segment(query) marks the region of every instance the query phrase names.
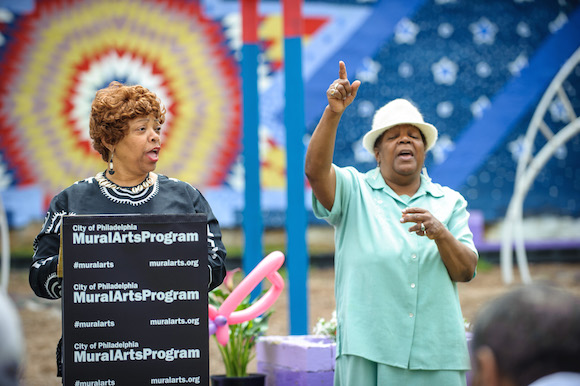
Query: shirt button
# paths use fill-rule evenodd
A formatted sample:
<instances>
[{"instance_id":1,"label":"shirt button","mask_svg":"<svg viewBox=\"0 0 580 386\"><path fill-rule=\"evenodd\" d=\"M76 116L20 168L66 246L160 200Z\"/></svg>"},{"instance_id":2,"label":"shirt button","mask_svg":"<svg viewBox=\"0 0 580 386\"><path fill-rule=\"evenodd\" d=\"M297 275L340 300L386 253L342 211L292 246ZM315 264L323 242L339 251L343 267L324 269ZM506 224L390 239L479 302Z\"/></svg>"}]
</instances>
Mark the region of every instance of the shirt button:
<instances>
[{"instance_id":1,"label":"shirt button","mask_svg":"<svg viewBox=\"0 0 580 386\"><path fill-rule=\"evenodd\" d=\"M411 289L412 287L413 289L416 287L415 283L412 283L411 285Z\"/></svg>"},{"instance_id":2,"label":"shirt button","mask_svg":"<svg viewBox=\"0 0 580 386\"><path fill-rule=\"evenodd\" d=\"M413 313L409 313L409 317L411 318L415 315Z\"/></svg>"},{"instance_id":3,"label":"shirt button","mask_svg":"<svg viewBox=\"0 0 580 386\"><path fill-rule=\"evenodd\" d=\"M417 258L416 254L414 254L410 257L412 257L412 259L416 259Z\"/></svg>"}]
</instances>

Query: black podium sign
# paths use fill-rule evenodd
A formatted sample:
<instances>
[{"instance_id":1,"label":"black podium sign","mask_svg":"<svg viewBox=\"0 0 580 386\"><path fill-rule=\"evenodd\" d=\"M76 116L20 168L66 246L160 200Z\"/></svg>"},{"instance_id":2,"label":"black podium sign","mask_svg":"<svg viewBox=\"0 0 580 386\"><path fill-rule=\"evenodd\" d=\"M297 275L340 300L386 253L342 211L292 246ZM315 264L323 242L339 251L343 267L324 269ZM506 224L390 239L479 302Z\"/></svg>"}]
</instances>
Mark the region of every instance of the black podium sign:
<instances>
[{"instance_id":1,"label":"black podium sign","mask_svg":"<svg viewBox=\"0 0 580 386\"><path fill-rule=\"evenodd\" d=\"M207 235L206 216L202 214L190 215L122 215L64 216L62 226L63 316L63 378L65 386L102 385L209 384L209 360L207 287L209 278L207 258Z\"/></svg>"}]
</instances>

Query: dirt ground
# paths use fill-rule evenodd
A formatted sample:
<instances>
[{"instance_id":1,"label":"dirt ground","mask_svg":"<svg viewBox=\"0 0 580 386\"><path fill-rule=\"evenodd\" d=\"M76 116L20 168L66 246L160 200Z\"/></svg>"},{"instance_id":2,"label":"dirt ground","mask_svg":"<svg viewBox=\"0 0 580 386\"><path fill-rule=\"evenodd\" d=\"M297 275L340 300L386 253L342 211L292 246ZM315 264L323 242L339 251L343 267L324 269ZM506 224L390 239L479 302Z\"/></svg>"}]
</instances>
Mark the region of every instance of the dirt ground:
<instances>
[{"instance_id":1,"label":"dirt ground","mask_svg":"<svg viewBox=\"0 0 580 386\"><path fill-rule=\"evenodd\" d=\"M27 357L22 386L51 386L60 384L55 375L55 346L61 334L60 302L40 299L34 296L28 285L28 270L13 270L10 277L9 294L19 309L26 342ZM460 283L459 288L461 304L464 316L468 321L472 320L482 304L519 284L519 273L515 272L516 283L510 286L502 284L499 267L495 265L481 266L476 278L471 283ZM309 326L311 330L320 317L329 319L334 307L333 283L334 285L333 268L312 268L309 273L308 287L309 299ZM550 281L571 291L580 296L580 263L547 263L545 264L531 264L530 269L534 281ZM272 317L267 335L288 335L287 293L286 288L274 307L275 312ZM225 372L214 340L210 344L210 374L219 374ZM256 371L256 360L250 364L250 371Z\"/></svg>"}]
</instances>

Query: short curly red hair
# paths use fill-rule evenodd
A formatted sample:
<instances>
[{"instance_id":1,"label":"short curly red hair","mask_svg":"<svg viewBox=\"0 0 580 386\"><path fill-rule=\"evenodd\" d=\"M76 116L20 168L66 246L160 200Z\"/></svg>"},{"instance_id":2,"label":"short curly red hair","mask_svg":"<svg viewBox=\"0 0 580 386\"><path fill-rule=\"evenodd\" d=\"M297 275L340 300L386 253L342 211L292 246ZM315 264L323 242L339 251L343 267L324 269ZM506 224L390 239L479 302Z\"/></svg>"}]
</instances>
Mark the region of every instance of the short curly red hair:
<instances>
[{"instance_id":1,"label":"short curly red hair","mask_svg":"<svg viewBox=\"0 0 580 386\"><path fill-rule=\"evenodd\" d=\"M106 88L98 90L92 104L89 127L90 131L90 136L93 141L93 148L100 153L104 161L110 161L110 152L105 143L115 145L126 135L128 127L128 121L137 117L152 115L162 124L165 120L166 109L156 95L144 87L138 85L130 86L124 85L114 80Z\"/></svg>"}]
</instances>

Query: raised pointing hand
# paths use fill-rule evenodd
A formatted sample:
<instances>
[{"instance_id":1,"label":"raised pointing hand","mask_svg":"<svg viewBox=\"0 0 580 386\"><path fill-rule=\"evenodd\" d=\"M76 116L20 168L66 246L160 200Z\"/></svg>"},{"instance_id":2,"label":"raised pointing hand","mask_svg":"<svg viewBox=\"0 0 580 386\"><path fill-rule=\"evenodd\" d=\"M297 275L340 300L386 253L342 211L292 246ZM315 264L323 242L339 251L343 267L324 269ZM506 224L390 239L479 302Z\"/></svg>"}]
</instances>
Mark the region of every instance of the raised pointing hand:
<instances>
[{"instance_id":1,"label":"raised pointing hand","mask_svg":"<svg viewBox=\"0 0 580 386\"><path fill-rule=\"evenodd\" d=\"M351 84L348 79L345 62L341 61L339 63L339 78L334 81L328 88L326 93L331 110L337 113L343 112L352 102L356 96L359 87L361 83L358 79Z\"/></svg>"}]
</instances>

